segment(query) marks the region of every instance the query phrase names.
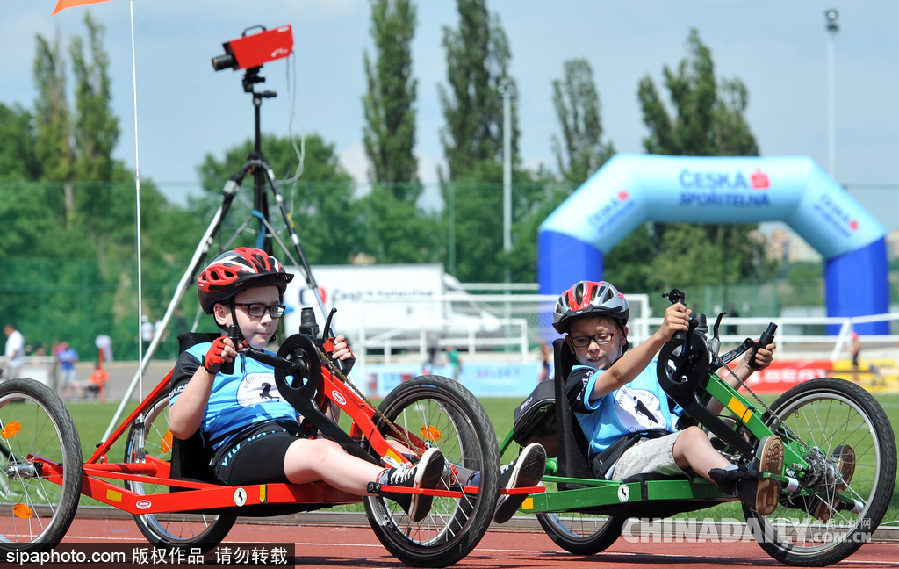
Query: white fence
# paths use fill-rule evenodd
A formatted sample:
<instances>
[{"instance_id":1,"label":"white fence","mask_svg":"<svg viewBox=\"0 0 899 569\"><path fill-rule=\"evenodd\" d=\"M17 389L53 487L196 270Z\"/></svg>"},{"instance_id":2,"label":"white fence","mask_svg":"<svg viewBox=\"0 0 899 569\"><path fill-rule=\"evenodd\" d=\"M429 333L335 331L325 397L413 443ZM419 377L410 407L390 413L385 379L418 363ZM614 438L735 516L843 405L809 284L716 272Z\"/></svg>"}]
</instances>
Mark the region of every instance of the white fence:
<instances>
[{"instance_id":1,"label":"white fence","mask_svg":"<svg viewBox=\"0 0 899 569\"><path fill-rule=\"evenodd\" d=\"M425 358L429 347L441 350L453 347L465 353L470 358L474 356L489 360L503 359L521 361L537 361L540 357L540 342L557 336L551 325L551 314L557 295L517 294L483 294L469 293L462 297L447 296L445 302L464 301L476 309L490 314L490 318L474 318L463 323L437 322L429 329L405 327L401 317L379 329L351 331L349 335L356 354L372 363L391 363L399 361ZM899 312L850 318L839 318L806 316L784 317L724 317L719 332L725 348L738 344L748 337L757 338L771 321L777 324L778 358L795 358L814 357L833 361L847 358L849 338L855 324L867 322L899 320ZM631 309L629 336L632 345L642 342L662 323L662 317L651 313L648 294L627 294ZM899 335L862 335L860 339L866 357L895 358L899 353ZM708 314L709 327L714 325L717 314ZM826 334L824 329L840 329L838 335Z\"/></svg>"}]
</instances>

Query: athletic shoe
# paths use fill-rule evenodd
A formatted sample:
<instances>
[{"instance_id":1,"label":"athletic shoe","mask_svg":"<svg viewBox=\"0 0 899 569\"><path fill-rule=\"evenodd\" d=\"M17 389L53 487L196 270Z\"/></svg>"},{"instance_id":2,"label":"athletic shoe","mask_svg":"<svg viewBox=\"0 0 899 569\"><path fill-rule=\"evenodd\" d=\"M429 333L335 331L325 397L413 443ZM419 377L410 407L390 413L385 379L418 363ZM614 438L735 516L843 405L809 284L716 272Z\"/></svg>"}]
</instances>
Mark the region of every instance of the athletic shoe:
<instances>
[{"instance_id":1,"label":"athletic shoe","mask_svg":"<svg viewBox=\"0 0 899 569\"><path fill-rule=\"evenodd\" d=\"M832 471L833 465L828 464L828 487L833 487L833 494L828 493L828 499L818 497L816 505L809 511L814 517L825 523L829 521L836 508L836 494L845 491L853 476L856 463L856 454L850 445L839 445L832 455L837 459L835 467Z\"/></svg>"},{"instance_id":2,"label":"athletic shoe","mask_svg":"<svg viewBox=\"0 0 899 569\"><path fill-rule=\"evenodd\" d=\"M543 476L546 462L546 452L542 445L535 443L530 443L512 464L502 467L500 473L500 485L508 489L538 485ZM500 494L494 514L493 521L497 523L504 523L510 520L528 496L525 492L520 494Z\"/></svg>"},{"instance_id":3,"label":"athletic shoe","mask_svg":"<svg viewBox=\"0 0 899 569\"><path fill-rule=\"evenodd\" d=\"M430 448L422 456L418 463L412 467L404 466L387 470L379 478L379 483L385 486L394 486L432 489L436 488L441 481L444 469L444 458L440 450L435 448ZM392 494L388 492L386 495L401 505L413 522L418 522L424 519L430 511L433 496L425 494L414 494L396 493Z\"/></svg>"},{"instance_id":4,"label":"athletic shoe","mask_svg":"<svg viewBox=\"0 0 899 569\"><path fill-rule=\"evenodd\" d=\"M745 504L754 509L761 515L770 515L777 507L782 483L774 479L762 478L760 479L744 479L738 483L738 496ZM769 436L762 439L759 446L757 470L761 473L771 473L780 475L782 470L784 458L784 448L781 439L776 436Z\"/></svg>"}]
</instances>

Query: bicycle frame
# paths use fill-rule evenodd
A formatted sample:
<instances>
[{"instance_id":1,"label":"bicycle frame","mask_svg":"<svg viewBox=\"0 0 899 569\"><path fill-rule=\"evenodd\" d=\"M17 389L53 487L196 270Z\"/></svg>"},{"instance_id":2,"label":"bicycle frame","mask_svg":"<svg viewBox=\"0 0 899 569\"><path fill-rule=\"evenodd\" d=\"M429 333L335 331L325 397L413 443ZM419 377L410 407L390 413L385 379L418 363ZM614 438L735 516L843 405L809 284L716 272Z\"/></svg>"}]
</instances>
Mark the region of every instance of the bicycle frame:
<instances>
[{"instance_id":1,"label":"bicycle frame","mask_svg":"<svg viewBox=\"0 0 899 569\"><path fill-rule=\"evenodd\" d=\"M773 429L764 421L764 411L754 402L742 394L711 369L694 385L688 385L679 398L676 394L671 397L684 408L687 415L699 421L702 426L730 444L730 451L738 453L747 461L751 460L755 441L774 434L779 435L784 443L784 463L792 477L785 474L762 473L762 477L779 480L784 488L794 490L799 487L798 479L809 467L801 441L794 440L780 429ZM732 495L722 492L718 486L699 477L692 479L681 477L624 482L601 479L559 477L557 459L549 459L543 483L558 483L576 485L580 488L545 492L530 496L521 507L522 511L533 513L563 512L570 510L588 510L592 513L619 512L653 502L698 502L696 509L708 507L710 502L737 501ZM708 410L708 402L715 399L734 415L733 423L729 424ZM691 329L701 342L686 342L685 345L703 346L707 353L699 355L699 359L708 358L708 343L705 336ZM504 453L513 440L511 430L500 445L500 454ZM837 494L842 499L853 502L847 495Z\"/></svg>"},{"instance_id":2,"label":"bicycle frame","mask_svg":"<svg viewBox=\"0 0 899 569\"><path fill-rule=\"evenodd\" d=\"M94 452L84 464L82 494L132 514L150 514L277 504L344 504L361 502L361 496L343 492L322 482L305 484L275 483L239 486L231 486L188 480L170 478L170 463L148 454L144 463L109 463L106 454L130 427L145 416L156 399L168 391L171 371ZM322 363L320 390L352 419L351 436L366 439L372 450L389 462L410 465L410 460L379 431L375 422L376 411ZM400 493L424 493L435 496L457 498L478 492L478 487L465 487L458 490L399 488L384 486L384 490ZM176 487L184 491L149 494L140 494L114 484L109 480L125 480ZM41 471L52 473L46 479L61 484L61 465L36 457L29 457L41 465ZM422 452L426 443L421 437L402 429L399 436Z\"/></svg>"}]
</instances>

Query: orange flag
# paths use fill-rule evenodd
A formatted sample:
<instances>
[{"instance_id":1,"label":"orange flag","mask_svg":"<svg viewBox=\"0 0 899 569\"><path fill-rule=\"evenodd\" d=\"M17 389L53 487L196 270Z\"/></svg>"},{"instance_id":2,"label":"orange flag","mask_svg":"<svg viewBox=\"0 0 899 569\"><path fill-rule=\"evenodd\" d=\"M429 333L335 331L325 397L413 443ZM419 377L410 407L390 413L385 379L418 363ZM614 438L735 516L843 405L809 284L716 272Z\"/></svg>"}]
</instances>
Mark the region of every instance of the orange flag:
<instances>
[{"instance_id":1,"label":"orange flag","mask_svg":"<svg viewBox=\"0 0 899 569\"><path fill-rule=\"evenodd\" d=\"M54 15L62 10L72 7L77 6L100 3L108 1L110 0L58 0L57 4L53 12L53 16Z\"/></svg>"}]
</instances>

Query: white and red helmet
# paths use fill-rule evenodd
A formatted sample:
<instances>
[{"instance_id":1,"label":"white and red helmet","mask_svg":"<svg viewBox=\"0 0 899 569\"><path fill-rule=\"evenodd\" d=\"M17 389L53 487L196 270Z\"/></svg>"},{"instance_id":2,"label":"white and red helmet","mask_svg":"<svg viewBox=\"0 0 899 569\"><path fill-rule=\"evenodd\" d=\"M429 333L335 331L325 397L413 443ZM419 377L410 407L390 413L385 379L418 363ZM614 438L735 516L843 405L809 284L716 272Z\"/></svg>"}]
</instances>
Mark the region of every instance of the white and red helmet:
<instances>
[{"instance_id":1,"label":"white and red helmet","mask_svg":"<svg viewBox=\"0 0 899 569\"><path fill-rule=\"evenodd\" d=\"M627 323L629 316L629 305L623 294L618 291L613 285L604 281L597 282L582 280L560 295L553 313L553 326L559 334L566 334L572 322L583 317L594 316L605 316L615 319L622 327Z\"/></svg>"},{"instance_id":2,"label":"white and red helmet","mask_svg":"<svg viewBox=\"0 0 899 569\"><path fill-rule=\"evenodd\" d=\"M282 296L293 275L287 272L276 258L257 248L237 248L218 255L200 274L197 281L199 303L204 311L211 315L213 306L234 297L238 293L251 287L273 285L278 287Z\"/></svg>"}]
</instances>

